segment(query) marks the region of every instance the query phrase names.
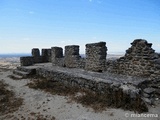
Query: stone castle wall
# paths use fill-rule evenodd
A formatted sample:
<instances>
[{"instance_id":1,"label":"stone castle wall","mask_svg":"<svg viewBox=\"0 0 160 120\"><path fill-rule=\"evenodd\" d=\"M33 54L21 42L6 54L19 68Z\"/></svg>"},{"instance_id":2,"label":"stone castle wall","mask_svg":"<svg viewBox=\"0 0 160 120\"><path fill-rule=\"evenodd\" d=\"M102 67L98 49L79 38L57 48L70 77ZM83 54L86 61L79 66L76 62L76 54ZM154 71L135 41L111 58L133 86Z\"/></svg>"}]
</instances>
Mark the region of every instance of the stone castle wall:
<instances>
[{"instance_id":1,"label":"stone castle wall","mask_svg":"<svg viewBox=\"0 0 160 120\"><path fill-rule=\"evenodd\" d=\"M160 78L160 54L154 52L156 51L151 48L152 46L152 44L147 42L146 40L140 39L136 39L130 44L132 45L126 52L125 56L120 58L115 61L111 61L107 63L106 67L107 71L112 72L119 74L126 74L136 76L150 77L156 79L156 78Z\"/></svg>"},{"instance_id":2,"label":"stone castle wall","mask_svg":"<svg viewBox=\"0 0 160 120\"><path fill-rule=\"evenodd\" d=\"M52 47L51 50L51 61L53 65L64 66L64 63L63 60L64 62L63 58L64 60L63 53L63 49L60 47Z\"/></svg>"},{"instance_id":3,"label":"stone castle wall","mask_svg":"<svg viewBox=\"0 0 160 120\"><path fill-rule=\"evenodd\" d=\"M32 56L28 56L20 57L20 60L21 66L29 66L34 64L37 63L51 62L51 49L42 49L42 55L40 55L40 50L37 48L33 48L31 51Z\"/></svg>"},{"instance_id":4,"label":"stone castle wall","mask_svg":"<svg viewBox=\"0 0 160 120\"><path fill-rule=\"evenodd\" d=\"M105 42L100 42L98 43L86 44L86 58L85 69L88 70L95 71L99 72L104 71L105 67L106 59L106 53L107 49L106 44Z\"/></svg>"},{"instance_id":5,"label":"stone castle wall","mask_svg":"<svg viewBox=\"0 0 160 120\"><path fill-rule=\"evenodd\" d=\"M100 72L107 71L112 73L121 74L125 74L135 76L149 77L152 79L156 79L160 78L160 54L154 52L156 51L152 49L152 44L147 42L146 40L140 39L136 39L130 44L132 45L127 51L126 49L126 54L122 57L114 61L113 60L109 61L106 62L107 50L106 43L104 42L86 44L86 58L81 58L80 54L79 53L79 46L77 45L73 45L65 46L64 55L63 54L63 49L60 47L53 47L50 49L42 49L42 57L38 48L36 48L32 49L32 57L21 57L21 65L24 66L31 65L35 63L50 62L54 65L71 68L80 68L91 71Z\"/></svg>"},{"instance_id":6,"label":"stone castle wall","mask_svg":"<svg viewBox=\"0 0 160 120\"><path fill-rule=\"evenodd\" d=\"M42 61L45 62L51 62L51 49L42 49Z\"/></svg>"},{"instance_id":7,"label":"stone castle wall","mask_svg":"<svg viewBox=\"0 0 160 120\"><path fill-rule=\"evenodd\" d=\"M65 66L70 68L74 68L78 67L79 59L80 59L79 50L79 46L77 45L71 45L69 46L65 46L65 53L64 62Z\"/></svg>"},{"instance_id":8,"label":"stone castle wall","mask_svg":"<svg viewBox=\"0 0 160 120\"><path fill-rule=\"evenodd\" d=\"M29 66L34 64L33 57L31 56L28 56L24 57L20 57L20 62L21 66Z\"/></svg>"},{"instance_id":9,"label":"stone castle wall","mask_svg":"<svg viewBox=\"0 0 160 120\"><path fill-rule=\"evenodd\" d=\"M40 52L38 48L33 48L31 54L32 52L32 55L34 63L42 63L42 56L40 56Z\"/></svg>"},{"instance_id":10,"label":"stone castle wall","mask_svg":"<svg viewBox=\"0 0 160 120\"><path fill-rule=\"evenodd\" d=\"M144 100L139 96L141 96L140 93L141 89L137 88L137 86L133 86L132 84L124 84L127 82L123 82L112 79L103 78L99 77L102 76L103 73L92 72L86 71L82 74L80 71L82 70L80 69L71 69L59 67L54 66L54 67L51 68L47 67L46 68L44 67L36 69L36 75L42 77L47 78L48 80L61 82L65 86L75 86L80 88L81 89L88 89L90 90L109 97L107 98L109 99L105 99L107 105L110 106L118 108L122 108L136 111L141 112L147 112L148 110L147 105L146 105ZM139 84L141 83L140 81Z\"/></svg>"}]
</instances>

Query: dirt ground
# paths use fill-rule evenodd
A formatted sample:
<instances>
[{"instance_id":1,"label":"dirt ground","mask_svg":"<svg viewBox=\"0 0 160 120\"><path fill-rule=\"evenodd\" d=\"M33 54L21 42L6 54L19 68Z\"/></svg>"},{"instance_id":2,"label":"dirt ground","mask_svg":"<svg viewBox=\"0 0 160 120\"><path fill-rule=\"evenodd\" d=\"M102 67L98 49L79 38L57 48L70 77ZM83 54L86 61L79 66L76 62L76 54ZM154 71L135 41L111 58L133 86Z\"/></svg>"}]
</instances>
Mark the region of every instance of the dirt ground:
<instances>
[{"instance_id":1,"label":"dirt ground","mask_svg":"<svg viewBox=\"0 0 160 120\"><path fill-rule=\"evenodd\" d=\"M101 111L95 112L95 110L90 107L88 107L74 101L71 101L69 97L65 95L55 95L40 89L35 89L31 88L26 84L30 84L33 80L34 79L26 78L28 79L15 80L9 77L12 73L12 69L15 69L15 67L10 67L9 65L9 69L7 68L6 70L3 66L3 69L0 69L0 81L3 81L5 89L12 92L13 93L10 100L15 104L15 106L13 110L3 113L0 110L0 120L160 120L160 106L151 106L148 113L143 113L144 116L143 116L139 116L140 114L135 113L132 111L128 111L120 109L106 108L105 110ZM144 115L148 115L149 114L155 114L148 117ZM10 108L9 104L6 104L7 107Z\"/></svg>"}]
</instances>

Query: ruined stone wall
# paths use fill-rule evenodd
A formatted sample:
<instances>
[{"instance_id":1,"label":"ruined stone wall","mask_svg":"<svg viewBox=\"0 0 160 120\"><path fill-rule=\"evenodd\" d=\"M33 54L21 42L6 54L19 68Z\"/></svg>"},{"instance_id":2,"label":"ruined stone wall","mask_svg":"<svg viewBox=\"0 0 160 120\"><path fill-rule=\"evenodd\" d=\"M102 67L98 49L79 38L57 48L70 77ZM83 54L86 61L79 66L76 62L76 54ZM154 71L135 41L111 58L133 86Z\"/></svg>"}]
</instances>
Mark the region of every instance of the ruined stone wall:
<instances>
[{"instance_id":1,"label":"ruined stone wall","mask_svg":"<svg viewBox=\"0 0 160 120\"><path fill-rule=\"evenodd\" d=\"M86 70L99 72L108 71L114 73L121 74L125 74L134 76L138 76L149 77L152 79L159 79L160 77L160 54L154 52L156 51L152 49L152 44L147 42L146 40L140 39L135 39L131 44L132 46L127 50L125 55L119 59L112 61L114 60L107 60L107 63L106 60L107 50L106 43L104 42L86 44L86 58L81 58L79 54L79 47L80 46L76 45L65 46L65 56L63 56L63 49L60 47L53 47L50 49L42 49L42 56L40 56L40 53L38 48L33 48L32 50L33 63L32 62L31 58L29 57L25 57L21 58L21 65L31 65L31 64L36 63L49 62L51 61L53 65L61 66L71 68L79 68L86 69Z\"/></svg>"},{"instance_id":2,"label":"ruined stone wall","mask_svg":"<svg viewBox=\"0 0 160 120\"><path fill-rule=\"evenodd\" d=\"M120 74L126 74L136 76L150 77L151 79L155 79L160 78L160 54L154 52L156 51L151 48L152 46L152 44L147 42L146 40L140 39L136 39L130 44L132 45L126 52L125 56L113 62L114 61L107 63L106 68L108 71Z\"/></svg>"},{"instance_id":3,"label":"ruined stone wall","mask_svg":"<svg viewBox=\"0 0 160 120\"><path fill-rule=\"evenodd\" d=\"M63 49L60 47L52 47L51 50L51 59L52 65L64 66L64 60L63 53Z\"/></svg>"},{"instance_id":4,"label":"ruined stone wall","mask_svg":"<svg viewBox=\"0 0 160 120\"><path fill-rule=\"evenodd\" d=\"M33 57L29 56L25 56L27 57L20 57L20 62L21 66L29 66L34 64L34 62Z\"/></svg>"},{"instance_id":5,"label":"ruined stone wall","mask_svg":"<svg viewBox=\"0 0 160 120\"><path fill-rule=\"evenodd\" d=\"M68 46L65 46L65 53L64 62L65 66L70 68L74 68L78 67L80 60L79 50L79 46L77 45L72 45Z\"/></svg>"},{"instance_id":6,"label":"ruined stone wall","mask_svg":"<svg viewBox=\"0 0 160 120\"><path fill-rule=\"evenodd\" d=\"M61 70L57 68L50 70L47 68L38 68L36 71L37 76L43 77L48 79L48 80L61 82L65 85L63 86L74 86L78 87L82 89L88 89L97 92L106 96L110 99L106 99L106 104L109 106L117 107L120 108L120 107L125 109L134 110L140 112L144 112L148 111L148 109L145 103L141 98L139 93L139 89L131 85L125 85L113 82L113 81L108 79L104 80L97 77L93 77L89 75L82 74L82 75L77 73L76 75L74 72L72 72L70 73L68 69L68 72L66 67L66 70Z\"/></svg>"},{"instance_id":7,"label":"ruined stone wall","mask_svg":"<svg viewBox=\"0 0 160 120\"><path fill-rule=\"evenodd\" d=\"M43 60L41 61L46 62L51 62L51 49L42 49L42 58Z\"/></svg>"},{"instance_id":8,"label":"ruined stone wall","mask_svg":"<svg viewBox=\"0 0 160 120\"><path fill-rule=\"evenodd\" d=\"M98 43L86 44L86 58L85 69L88 70L100 72L104 71L105 67L106 59L107 52L106 54L107 49L106 44L105 42L100 42Z\"/></svg>"}]
</instances>

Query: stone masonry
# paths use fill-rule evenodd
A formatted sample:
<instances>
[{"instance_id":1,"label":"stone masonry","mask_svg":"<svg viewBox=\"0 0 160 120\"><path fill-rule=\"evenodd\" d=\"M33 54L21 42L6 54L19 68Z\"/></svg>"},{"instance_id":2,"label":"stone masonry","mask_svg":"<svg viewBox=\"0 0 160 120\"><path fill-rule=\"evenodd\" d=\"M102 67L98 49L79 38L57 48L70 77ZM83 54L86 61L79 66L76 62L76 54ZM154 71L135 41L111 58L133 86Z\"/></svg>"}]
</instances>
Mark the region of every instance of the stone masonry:
<instances>
[{"instance_id":1,"label":"stone masonry","mask_svg":"<svg viewBox=\"0 0 160 120\"><path fill-rule=\"evenodd\" d=\"M147 42L146 40L140 39L136 39L130 44L132 45L127 51L126 49L126 53L124 57L122 57L115 62L114 65L107 66L107 69L111 72L117 73L120 74L124 74L140 76L147 77L151 77L153 78L160 77L160 54L154 52L156 51L151 48L152 44Z\"/></svg>"},{"instance_id":2,"label":"stone masonry","mask_svg":"<svg viewBox=\"0 0 160 120\"><path fill-rule=\"evenodd\" d=\"M46 62L51 62L51 49L42 49L42 58L43 60L41 61Z\"/></svg>"},{"instance_id":3,"label":"stone masonry","mask_svg":"<svg viewBox=\"0 0 160 120\"><path fill-rule=\"evenodd\" d=\"M151 48L152 46L152 44L143 39L136 39L130 44L132 45L126 52L125 56L120 58L115 61L113 61L107 62L106 67L107 71L110 72L118 74L122 74L126 75L137 76L142 77L146 79L145 84L141 87L142 91L142 96L144 100L145 101L150 104L153 104L154 98L160 96L160 54L154 52L156 51Z\"/></svg>"},{"instance_id":4,"label":"stone masonry","mask_svg":"<svg viewBox=\"0 0 160 120\"><path fill-rule=\"evenodd\" d=\"M29 66L34 64L33 57L31 56L28 56L24 57L20 57L20 60L21 66Z\"/></svg>"},{"instance_id":5,"label":"stone masonry","mask_svg":"<svg viewBox=\"0 0 160 120\"><path fill-rule=\"evenodd\" d=\"M64 66L63 57L63 49L60 47L52 47L51 50L51 61L53 65Z\"/></svg>"},{"instance_id":6,"label":"stone masonry","mask_svg":"<svg viewBox=\"0 0 160 120\"><path fill-rule=\"evenodd\" d=\"M32 54L34 63L41 63L42 61L42 57L40 56L40 52L38 48L33 48L32 50Z\"/></svg>"},{"instance_id":7,"label":"stone masonry","mask_svg":"<svg viewBox=\"0 0 160 120\"><path fill-rule=\"evenodd\" d=\"M86 58L85 69L88 70L100 72L104 71L105 67L106 59L106 53L107 49L106 44L105 42L98 42L100 43L96 43L86 44Z\"/></svg>"},{"instance_id":8,"label":"stone masonry","mask_svg":"<svg viewBox=\"0 0 160 120\"><path fill-rule=\"evenodd\" d=\"M114 60L106 61L107 49L105 42L86 44L86 58L81 58L79 54L79 45L73 45L65 46L65 56L63 56L63 49L60 47L52 47L51 50L47 49L42 49L42 56L40 56L39 49L37 48L32 49L32 56L22 57L20 59L22 66L26 66L31 67L28 65L33 65L34 63L38 63L45 62L51 58L52 66L50 62L49 65L37 67L38 65L35 66L36 74L51 80L55 80L64 83L64 85L74 86L78 86L83 89L83 88L88 89L105 94L111 98L106 102L115 106L124 108L128 103L129 108L135 108L135 109L139 108L143 111L146 111L147 109L146 103L152 105L153 105L155 100L160 97L160 54L155 52L152 48L152 44L143 39L135 39L131 44L132 46L126 50L126 54L122 57L118 59ZM46 55L47 60L43 59Z\"/></svg>"},{"instance_id":9,"label":"stone masonry","mask_svg":"<svg viewBox=\"0 0 160 120\"><path fill-rule=\"evenodd\" d=\"M65 66L70 68L74 68L78 67L79 59L80 59L79 50L79 46L77 45L71 45L69 46L65 46L65 53L64 62Z\"/></svg>"},{"instance_id":10,"label":"stone masonry","mask_svg":"<svg viewBox=\"0 0 160 120\"><path fill-rule=\"evenodd\" d=\"M124 77L120 76L108 73L109 74L89 71L81 69L74 68L70 69L70 68L54 66L50 66L46 65L46 66L40 67L39 66L36 70L36 75L42 77L47 78L48 80L61 82L62 83L66 86L76 86L82 89L88 89L104 95L109 97L106 99L106 103L108 106L112 106L117 108L121 108L138 111L139 112L144 112L148 111L148 109L145 103L141 98L140 95L141 89L137 88L137 86L142 84L144 80L142 79L131 78L131 76L128 80L128 77L122 78ZM129 85L126 83L130 81Z\"/></svg>"}]
</instances>

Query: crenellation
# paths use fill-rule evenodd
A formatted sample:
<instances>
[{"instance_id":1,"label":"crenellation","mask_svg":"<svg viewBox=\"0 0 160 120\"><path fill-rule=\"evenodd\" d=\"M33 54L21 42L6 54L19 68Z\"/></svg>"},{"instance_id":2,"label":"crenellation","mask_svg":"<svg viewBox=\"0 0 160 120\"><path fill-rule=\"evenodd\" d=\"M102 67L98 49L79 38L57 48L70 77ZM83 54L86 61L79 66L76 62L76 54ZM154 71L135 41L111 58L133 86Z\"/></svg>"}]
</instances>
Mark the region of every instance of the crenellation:
<instances>
[{"instance_id":1,"label":"crenellation","mask_svg":"<svg viewBox=\"0 0 160 120\"><path fill-rule=\"evenodd\" d=\"M51 62L51 49L42 49L42 58L43 60L41 61L46 62Z\"/></svg>"},{"instance_id":2,"label":"crenellation","mask_svg":"<svg viewBox=\"0 0 160 120\"><path fill-rule=\"evenodd\" d=\"M107 49L106 44L105 42L98 42L100 43L96 43L86 44L86 60L85 69L88 70L100 72L105 70L106 57L107 53L106 54Z\"/></svg>"},{"instance_id":3,"label":"crenellation","mask_svg":"<svg viewBox=\"0 0 160 120\"><path fill-rule=\"evenodd\" d=\"M32 56L22 57L20 58L21 66L27 66L32 65L36 63L47 62L51 62L50 66L41 66L36 69L36 75L42 76L48 79L57 81L61 82L65 85L73 86L77 86L83 89L89 89L96 92L110 96L110 99L108 99L107 104L111 104L118 107L124 108L126 104L134 108L137 104L143 112L148 110L146 104L153 105L155 97L160 97L159 90L160 92L160 53L156 53L154 49L152 49L152 43L148 43L145 39L136 39L131 43L131 47L127 49L125 55L117 59L106 59L107 51L106 42L102 42L86 44L86 51L85 58L81 58L79 51L79 45L71 45L65 46L65 52L63 57L63 49L60 47L53 47L50 49L42 49L42 56L41 56L38 48L32 49Z\"/></svg>"},{"instance_id":4,"label":"crenellation","mask_svg":"<svg viewBox=\"0 0 160 120\"><path fill-rule=\"evenodd\" d=\"M73 68L77 68L78 67L78 63L80 62L79 47L78 45L68 45L70 46L65 46L65 54L64 61L65 67Z\"/></svg>"},{"instance_id":5,"label":"crenellation","mask_svg":"<svg viewBox=\"0 0 160 120\"><path fill-rule=\"evenodd\" d=\"M32 51L32 55L34 63L42 63L42 56L40 56L40 50L37 48L33 48Z\"/></svg>"},{"instance_id":6,"label":"crenellation","mask_svg":"<svg viewBox=\"0 0 160 120\"><path fill-rule=\"evenodd\" d=\"M52 65L64 66L63 53L63 49L60 47L52 47L51 50L51 59Z\"/></svg>"}]
</instances>

